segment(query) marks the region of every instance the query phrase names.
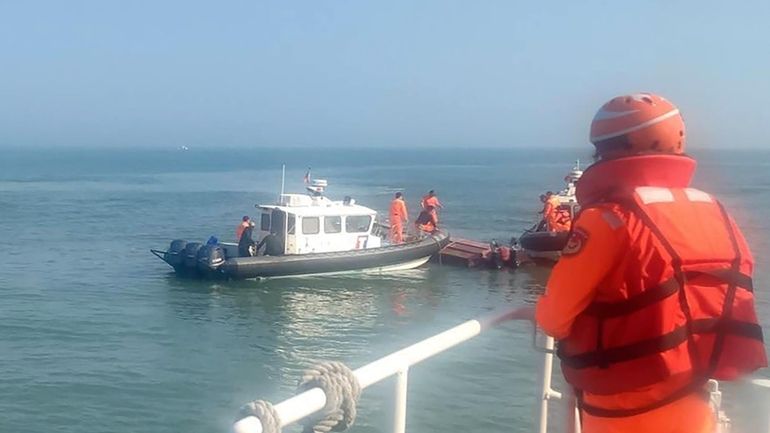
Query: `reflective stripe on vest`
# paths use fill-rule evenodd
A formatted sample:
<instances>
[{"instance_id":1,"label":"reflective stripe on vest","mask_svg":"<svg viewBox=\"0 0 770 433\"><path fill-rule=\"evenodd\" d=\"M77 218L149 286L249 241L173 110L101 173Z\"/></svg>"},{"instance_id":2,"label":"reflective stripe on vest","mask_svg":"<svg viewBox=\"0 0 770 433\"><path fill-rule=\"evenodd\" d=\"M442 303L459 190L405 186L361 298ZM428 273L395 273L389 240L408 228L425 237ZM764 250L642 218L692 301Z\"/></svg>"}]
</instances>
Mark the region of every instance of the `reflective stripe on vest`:
<instances>
[{"instance_id":1,"label":"reflective stripe on vest","mask_svg":"<svg viewBox=\"0 0 770 433\"><path fill-rule=\"evenodd\" d=\"M651 187L641 187L624 197L616 197L614 201L631 213L625 222L631 240L622 287L599 288L604 297L619 299L595 301L575 319L570 336L560 342L558 352L567 381L579 390L595 394L616 394L652 385L678 374L692 374L692 383L649 406L619 411L584 406L587 412L600 416L629 416L659 407L687 394L703 384L708 378L731 379L767 365L762 330L757 321L754 305L750 255L741 236L722 206L707 193L692 188L674 189Z\"/></svg>"}]
</instances>

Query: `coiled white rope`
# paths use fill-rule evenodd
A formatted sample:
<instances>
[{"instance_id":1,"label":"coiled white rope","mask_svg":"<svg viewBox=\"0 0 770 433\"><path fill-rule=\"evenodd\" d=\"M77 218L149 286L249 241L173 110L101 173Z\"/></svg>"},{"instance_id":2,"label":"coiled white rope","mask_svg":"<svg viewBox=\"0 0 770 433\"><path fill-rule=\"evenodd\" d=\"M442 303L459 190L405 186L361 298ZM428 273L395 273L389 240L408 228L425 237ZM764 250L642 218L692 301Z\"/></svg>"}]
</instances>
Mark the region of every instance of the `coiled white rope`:
<instances>
[{"instance_id":1,"label":"coiled white rope","mask_svg":"<svg viewBox=\"0 0 770 433\"><path fill-rule=\"evenodd\" d=\"M327 433L331 431L341 432L353 425L357 413L356 406L361 390L358 380L351 369L341 362L324 362L304 371L298 389L299 393L316 387L322 389L326 396L326 404L322 411L303 420L304 433Z\"/></svg>"},{"instance_id":2,"label":"coiled white rope","mask_svg":"<svg viewBox=\"0 0 770 433\"><path fill-rule=\"evenodd\" d=\"M272 404L270 402L262 400L256 400L243 406L240 411L240 418L244 418L248 416L253 416L259 419L261 424L263 433L281 433L281 423L279 415Z\"/></svg>"}]
</instances>

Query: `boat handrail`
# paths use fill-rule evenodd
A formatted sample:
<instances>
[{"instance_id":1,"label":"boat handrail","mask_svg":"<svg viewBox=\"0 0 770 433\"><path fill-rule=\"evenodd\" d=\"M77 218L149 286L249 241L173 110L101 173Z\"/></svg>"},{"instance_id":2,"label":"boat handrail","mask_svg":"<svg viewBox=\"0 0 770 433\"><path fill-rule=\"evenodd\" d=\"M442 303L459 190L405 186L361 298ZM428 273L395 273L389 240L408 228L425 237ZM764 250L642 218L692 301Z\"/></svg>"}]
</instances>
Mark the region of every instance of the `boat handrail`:
<instances>
[{"instance_id":1,"label":"boat handrail","mask_svg":"<svg viewBox=\"0 0 770 433\"><path fill-rule=\"evenodd\" d=\"M359 384L361 391L370 386L392 376L396 376L396 380L393 433L405 433L406 419L407 375L410 367L479 335L483 332L511 320L521 320L517 315L521 308L506 308L476 319L470 320L363 366L352 372ZM313 388L272 406L280 422L280 427L285 427L322 410L326 406L327 396L321 388ZM539 433L547 432L548 403L551 399L562 399L562 393L551 388L551 380L554 342L553 338L546 336L544 350L544 360L541 378L541 407ZM263 433L263 425L256 416L247 416L235 422L232 428L233 433ZM574 433L580 433L578 417L574 416L575 422L572 426Z\"/></svg>"},{"instance_id":2,"label":"boat handrail","mask_svg":"<svg viewBox=\"0 0 770 433\"><path fill-rule=\"evenodd\" d=\"M481 334L485 331L512 320L521 320L520 307L502 309L479 318L470 320L377 360L352 371L361 391L370 386L392 376L396 376L393 424L393 433L405 433L406 422L407 380L409 368L418 363L450 349ZM255 416L247 416L235 422L232 427L232 433L272 433L321 411L326 406L327 396L321 388L312 388L270 407L275 416L270 421L279 421L279 425L265 430L260 419ZM538 433L547 433L549 404L551 400L564 400L568 406L566 429L568 433L581 433L580 417L574 396L570 393L566 399L564 394L552 388L551 382L552 378L555 342L552 337L545 335L543 347L537 345L537 328L533 326L533 344L536 350L543 353L543 363L539 377L540 389L539 400L540 406L538 428ZM717 380L709 380L708 387L710 404L715 417L716 433L729 433L731 421L721 409L722 396ZM770 380L753 380L753 385L770 390Z\"/></svg>"}]
</instances>

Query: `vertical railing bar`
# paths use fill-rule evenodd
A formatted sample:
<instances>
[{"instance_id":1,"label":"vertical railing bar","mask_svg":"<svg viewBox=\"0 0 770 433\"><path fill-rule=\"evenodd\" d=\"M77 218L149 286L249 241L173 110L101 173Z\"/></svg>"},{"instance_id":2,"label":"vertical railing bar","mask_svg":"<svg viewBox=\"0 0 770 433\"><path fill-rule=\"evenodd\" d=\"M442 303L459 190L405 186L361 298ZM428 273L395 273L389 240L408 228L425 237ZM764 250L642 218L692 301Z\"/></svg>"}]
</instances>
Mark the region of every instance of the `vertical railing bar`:
<instances>
[{"instance_id":1,"label":"vertical railing bar","mask_svg":"<svg viewBox=\"0 0 770 433\"><path fill-rule=\"evenodd\" d=\"M577 399L573 392L569 392L568 406L568 410L571 414L569 433L582 433L582 428L580 411L579 407L577 403Z\"/></svg>"},{"instance_id":2,"label":"vertical railing bar","mask_svg":"<svg viewBox=\"0 0 770 433\"><path fill-rule=\"evenodd\" d=\"M541 400L540 410L539 433L547 433L548 425L548 406L550 398L553 396L554 392L551 387L551 381L553 366L553 357L554 341L553 337L546 336L545 343L545 352L542 373L541 392L540 396Z\"/></svg>"},{"instance_id":3,"label":"vertical railing bar","mask_svg":"<svg viewBox=\"0 0 770 433\"><path fill-rule=\"evenodd\" d=\"M395 399L393 425L393 433L405 433L407 400L408 378L408 373L409 367L405 366L404 368L396 373L395 390Z\"/></svg>"}]
</instances>

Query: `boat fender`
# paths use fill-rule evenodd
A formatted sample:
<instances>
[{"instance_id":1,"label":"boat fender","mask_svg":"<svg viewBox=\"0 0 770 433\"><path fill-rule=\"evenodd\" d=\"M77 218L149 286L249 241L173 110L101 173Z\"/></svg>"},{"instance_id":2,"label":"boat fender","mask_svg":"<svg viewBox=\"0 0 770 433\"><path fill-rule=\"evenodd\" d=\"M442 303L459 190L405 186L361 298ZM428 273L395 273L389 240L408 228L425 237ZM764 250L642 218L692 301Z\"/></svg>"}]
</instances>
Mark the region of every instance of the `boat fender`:
<instances>
[{"instance_id":1,"label":"boat fender","mask_svg":"<svg viewBox=\"0 0 770 433\"><path fill-rule=\"evenodd\" d=\"M167 251L165 252L163 257L166 262L173 267L179 266L183 264L184 260L184 251L187 244L185 240L178 239L172 241Z\"/></svg>"}]
</instances>

